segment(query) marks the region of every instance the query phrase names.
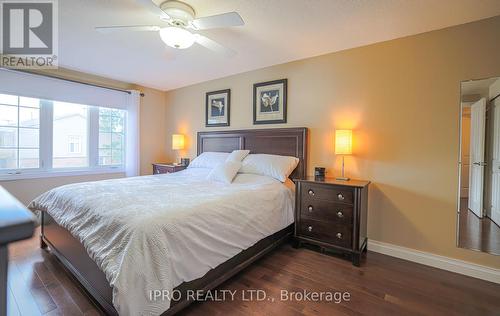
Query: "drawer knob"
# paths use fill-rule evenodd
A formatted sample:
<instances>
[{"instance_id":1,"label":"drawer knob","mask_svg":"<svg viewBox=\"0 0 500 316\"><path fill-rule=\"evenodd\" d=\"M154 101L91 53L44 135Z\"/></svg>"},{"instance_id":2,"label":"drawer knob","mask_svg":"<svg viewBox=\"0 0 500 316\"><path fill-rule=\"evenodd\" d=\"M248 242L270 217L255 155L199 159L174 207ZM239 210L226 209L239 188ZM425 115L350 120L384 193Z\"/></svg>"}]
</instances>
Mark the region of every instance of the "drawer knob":
<instances>
[{"instance_id":1,"label":"drawer knob","mask_svg":"<svg viewBox=\"0 0 500 316\"><path fill-rule=\"evenodd\" d=\"M339 218L343 218L344 216L343 212L339 210L337 213L337 217Z\"/></svg>"},{"instance_id":2,"label":"drawer knob","mask_svg":"<svg viewBox=\"0 0 500 316\"><path fill-rule=\"evenodd\" d=\"M342 201L346 199L345 198L343 194L341 193L340 192L337 196L338 200Z\"/></svg>"},{"instance_id":3,"label":"drawer knob","mask_svg":"<svg viewBox=\"0 0 500 316\"><path fill-rule=\"evenodd\" d=\"M343 238L343 234L339 232L339 233L336 234L337 239L342 239Z\"/></svg>"},{"instance_id":4,"label":"drawer knob","mask_svg":"<svg viewBox=\"0 0 500 316\"><path fill-rule=\"evenodd\" d=\"M309 232L312 232L312 228L313 230L312 226L308 226L308 228L307 228Z\"/></svg>"},{"instance_id":5,"label":"drawer knob","mask_svg":"<svg viewBox=\"0 0 500 316\"><path fill-rule=\"evenodd\" d=\"M309 188L308 193L310 196L314 196L315 194L315 193L311 188L310 190Z\"/></svg>"},{"instance_id":6,"label":"drawer knob","mask_svg":"<svg viewBox=\"0 0 500 316\"><path fill-rule=\"evenodd\" d=\"M313 206L311 205L308 206L308 211L311 212L313 211Z\"/></svg>"}]
</instances>

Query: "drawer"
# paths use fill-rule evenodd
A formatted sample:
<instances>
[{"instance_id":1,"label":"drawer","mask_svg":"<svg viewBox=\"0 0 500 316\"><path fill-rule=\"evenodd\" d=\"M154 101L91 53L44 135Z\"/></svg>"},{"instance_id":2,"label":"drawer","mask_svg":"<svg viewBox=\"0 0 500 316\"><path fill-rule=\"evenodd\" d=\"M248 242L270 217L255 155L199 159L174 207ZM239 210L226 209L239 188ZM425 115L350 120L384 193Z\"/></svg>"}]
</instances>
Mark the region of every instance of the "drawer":
<instances>
[{"instance_id":1,"label":"drawer","mask_svg":"<svg viewBox=\"0 0 500 316\"><path fill-rule=\"evenodd\" d=\"M169 167L161 166L155 166L154 169L154 174L158 174L171 173L173 168Z\"/></svg>"},{"instance_id":2,"label":"drawer","mask_svg":"<svg viewBox=\"0 0 500 316\"><path fill-rule=\"evenodd\" d=\"M350 225L352 224L353 212L353 206L340 203L332 202L324 200L307 199L303 199L301 204L300 215L301 218L307 218L325 221L330 221L343 224Z\"/></svg>"},{"instance_id":3,"label":"drawer","mask_svg":"<svg viewBox=\"0 0 500 316\"><path fill-rule=\"evenodd\" d=\"M342 186L322 185L307 183L302 183L302 196L303 200L324 200L334 202L339 202L349 204L353 204L354 198L354 189Z\"/></svg>"},{"instance_id":4,"label":"drawer","mask_svg":"<svg viewBox=\"0 0 500 316\"><path fill-rule=\"evenodd\" d=\"M298 230L300 236L308 237L323 242L332 244L346 248L352 248L351 226L347 225L337 224L310 219L305 218L301 218Z\"/></svg>"}]
</instances>

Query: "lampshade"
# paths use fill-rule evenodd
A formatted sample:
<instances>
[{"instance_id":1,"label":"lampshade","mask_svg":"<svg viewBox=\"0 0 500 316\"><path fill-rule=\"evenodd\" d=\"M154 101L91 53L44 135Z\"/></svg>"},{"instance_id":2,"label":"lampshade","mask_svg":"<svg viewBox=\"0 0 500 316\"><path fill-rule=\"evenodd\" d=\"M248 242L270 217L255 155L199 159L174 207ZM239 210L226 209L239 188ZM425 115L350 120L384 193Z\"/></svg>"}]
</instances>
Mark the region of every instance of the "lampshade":
<instances>
[{"instance_id":1,"label":"lampshade","mask_svg":"<svg viewBox=\"0 0 500 316\"><path fill-rule=\"evenodd\" d=\"M161 29L159 33L161 38L164 43L171 47L179 49L184 49L189 47L193 45L195 39L194 35L190 32L186 30L179 27L166 27Z\"/></svg>"},{"instance_id":2,"label":"lampshade","mask_svg":"<svg viewBox=\"0 0 500 316\"><path fill-rule=\"evenodd\" d=\"M335 154L344 155L348 155L352 154L352 130L336 130L335 133Z\"/></svg>"},{"instance_id":3,"label":"lampshade","mask_svg":"<svg viewBox=\"0 0 500 316\"><path fill-rule=\"evenodd\" d=\"M173 134L172 137L172 149L175 150L179 150L184 149L184 135L180 134Z\"/></svg>"}]
</instances>

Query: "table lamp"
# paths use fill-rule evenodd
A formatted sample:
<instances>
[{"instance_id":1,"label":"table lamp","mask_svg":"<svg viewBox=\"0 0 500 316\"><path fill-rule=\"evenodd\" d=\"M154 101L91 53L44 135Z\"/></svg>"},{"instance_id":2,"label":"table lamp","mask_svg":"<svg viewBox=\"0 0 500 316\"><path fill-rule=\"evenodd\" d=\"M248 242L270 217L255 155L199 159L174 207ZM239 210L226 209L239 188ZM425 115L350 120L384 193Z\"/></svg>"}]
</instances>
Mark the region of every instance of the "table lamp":
<instances>
[{"instance_id":1,"label":"table lamp","mask_svg":"<svg viewBox=\"0 0 500 316\"><path fill-rule=\"evenodd\" d=\"M335 155L342 155L342 172L341 177L337 177L336 180L340 180L347 181L350 179L345 176L344 169L345 155L352 155L352 130L335 130Z\"/></svg>"},{"instance_id":2,"label":"table lamp","mask_svg":"<svg viewBox=\"0 0 500 316\"><path fill-rule=\"evenodd\" d=\"M184 149L184 135L180 134L173 134L172 137L172 149L175 150L180 150ZM181 160L182 162L182 157Z\"/></svg>"}]
</instances>

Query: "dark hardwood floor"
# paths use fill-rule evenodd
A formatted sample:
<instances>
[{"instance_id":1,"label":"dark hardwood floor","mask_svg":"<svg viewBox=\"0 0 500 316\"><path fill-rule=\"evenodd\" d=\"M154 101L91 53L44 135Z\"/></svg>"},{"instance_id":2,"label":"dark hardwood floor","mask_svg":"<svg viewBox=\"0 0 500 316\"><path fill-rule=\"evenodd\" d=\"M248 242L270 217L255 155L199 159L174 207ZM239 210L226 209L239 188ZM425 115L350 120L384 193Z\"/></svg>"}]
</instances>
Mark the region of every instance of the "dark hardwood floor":
<instances>
[{"instance_id":1,"label":"dark hardwood floor","mask_svg":"<svg viewBox=\"0 0 500 316\"><path fill-rule=\"evenodd\" d=\"M459 247L469 249L500 255L500 227L494 223L491 219L487 217L481 218L477 217L473 212L468 209L468 198L460 198L460 212L458 217L459 221L458 230L458 243Z\"/></svg>"},{"instance_id":2,"label":"dark hardwood floor","mask_svg":"<svg viewBox=\"0 0 500 316\"><path fill-rule=\"evenodd\" d=\"M350 262L332 256L324 255L308 249L294 249L289 245L285 245L248 268L221 286L220 289L237 290L236 299L223 302L212 301L194 304L181 314L186 315L361 315L500 315L500 285L370 252L360 268L353 267ZM38 238L12 244L10 248L8 315L98 315L98 310L56 259L48 252L39 249ZM303 289L310 291L337 291L350 293L350 301L337 304L333 302L293 301L280 301L280 290L299 291ZM245 301L239 293L249 289L263 289L267 296L265 301Z\"/></svg>"}]
</instances>

